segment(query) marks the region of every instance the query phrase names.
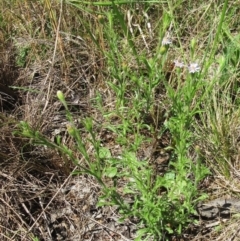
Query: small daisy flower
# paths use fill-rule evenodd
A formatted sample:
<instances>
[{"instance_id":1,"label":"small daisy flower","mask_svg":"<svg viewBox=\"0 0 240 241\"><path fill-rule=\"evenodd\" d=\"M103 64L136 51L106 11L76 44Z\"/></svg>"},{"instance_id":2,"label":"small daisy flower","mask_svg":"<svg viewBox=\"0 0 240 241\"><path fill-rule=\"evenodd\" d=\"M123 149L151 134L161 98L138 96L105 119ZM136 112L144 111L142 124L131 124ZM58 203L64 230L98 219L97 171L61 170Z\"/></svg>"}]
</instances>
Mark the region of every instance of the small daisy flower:
<instances>
[{"instance_id":1,"label":"small daisy flower","mask_svg":"<svg viewBox=\"0 0 240 241\"><path fill-rule=\"evenodd\" d=\"M200 71L201 69L198 63L190 63L190 65L188 67L189 73L195 73Z\"/></svg>"},{"instance_id":2,"label":"small daisy flower","mask_svg":"<svg viewBox=\"0 0 240 241\"><path fill-rule=\"evenodd\" d=\"M165 46L163 45L168 45L172 44L172 40L171 36L169 32L167 32L162 41L162 45Z\"/></svg>"},{"instance_id":3,"label":"small daisy flower","mask_svg":"<svg viewBox=\"0 0 240 241\"><path fill-rule=\"evenodd\" d=\"M174 62L175 66L176 67L180 68L184 68L185 67L184 63L177 60L172 61Z\"/></svg>"}]
</instances>

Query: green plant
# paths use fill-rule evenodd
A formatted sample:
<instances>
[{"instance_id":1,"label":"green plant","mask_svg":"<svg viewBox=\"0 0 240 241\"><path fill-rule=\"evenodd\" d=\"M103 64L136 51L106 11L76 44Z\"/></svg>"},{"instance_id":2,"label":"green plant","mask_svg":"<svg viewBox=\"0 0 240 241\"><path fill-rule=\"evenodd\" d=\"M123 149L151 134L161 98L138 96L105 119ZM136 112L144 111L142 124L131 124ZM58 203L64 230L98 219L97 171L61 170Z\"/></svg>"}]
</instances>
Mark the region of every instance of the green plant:
<instances>
[{"instance_id":1,"label":"green plant","mask_svg":"<svg viewBox=\"0 0 240 241\"><path fill-rule=\"evenodd\" d=\"M36 237L33 237L32 240L34 241L38 241L40 240Z\"/></svg>"},{"instance_id":2,"label":"green plant","mask_svg":"<svg viewBox=\"0 0 240 241\"><path fill-rule=\"evenodd\" d=\"M200 197L196 198L197 194L197 185L202 178L206 174L201 164L191 167L191 161L185 157L186 154L184 150L186 143L184 142L176 147L178 158L176 163L171 165L175 168L162 176L158 176L153 179L153 170L145 160L139 161L134 153L126 148L123 152L121 158L112 157L108 149L101 146L95 135L92 120L88 118L84 120L85 128L89 134L88 142L93 146L95 159L91 161L86 149L86 144L81 137L81 133L74 125L72 117L64 98L63 94L59 90L58 97L65 107L69 121L68 132L71 137L75 140L76 146L70 149L65 145L61 143L60 137L57 137L57 143L53 143L37 131L32 130L26 122L21 122L19 126L20 130L17 133L32 139L32 144L39 145L44 145L50 148L57 149L60 153L68 158L79 167L79 170L74 172L73 174L87 173L95 177L98 182L102 187L102 191L103 195L99 198L99 205L117 205L122 216L121 220L133 217L137 218L139 222L138 240L152 236L160 238L164 238L166 234L176 232L181 233L183 226L190 221L189 214L195 213L194 205ZM118 191L119 183L123 177L128 180L127 184L122 192ZM85 162L80 164L78 159L73 156L77 149L83 155ZM125 197L130 195L134 198L132 203L125 201ZM186 176L192 173L197 177L193 181ZM187 138L186 132L180 136ZM110 177L112 184L107 181ZM169 124L169 128L171 131L171 124ZM174 123L172 119L169 123Z\"/></svg>"},{"instance_id":3,"label":"green plant","mask_svg":"<svg viewBox=\"0 0 240 241\"><path fill-rule=\"evenodd\" d=\"M17 52L16 63L18 67L25 67L27 63L27 59L29 51L30 51L30 47L29 46L25 46L23 47L19 47Z\"/></svg>"},{"instance_id":4,"label":"green plant","mask_svg":"<svg viewBox=\"0 0 240 241\"><path fill-rule=\"evenodd\" d=\"M135 41L144 35L131 32L124 19L124 14L117 4L112 2L111 9L103 13L107 18L108 24L103 34L106 39L107 51L103 51L108 68L108 78L107 82L109 89L114 96L116 104L114 109L105 110L98 97L98 105L106 123L104 127L117 134L116 142L121 145L121 156L117 157L111 155L110 150L101 144L96 132L96 124L90 116L81 121L88 136L84 138L81 132L74 123L74 119L69 109L62 92L58 91L57 96L65 108L68 121L67 130L74 143L70 148L61 141L61 137L57 135L56 142L52 142L37 130L32 129L27 122L20 122L18 134L31 139L31 143L35 145L43 145L56 150L80 168L72 174L79 174L86 173L94 177L102 187L102 195L99 199L99 206L106 205L114 205L118 206L121 219L134 218L138 220L139 229L136 240L141 240L153 237L157 240L167 240L170 233L180 234L191 220L190 216L196 212L194 208L199 200L206 196L198 193L198 186L200 182L209 172L198 159L192 160L188 154L193 142L193 136L191 130L194 116L200 112L198 103L193 102L197 92L203 91L203 83L199 77L198 73L192 73L199 70L197 63L193 65L183 84L180 71L170 82L164 69L168 60L168 50L171 39L167 37L167 32L170 27L173 16L168 13L163 15L163 24L158 26L159 30L158 42L156 48L156 53L150 57L146 51L136 46ZM154 136L159 136L166 128L171 134L172 144L168 146L172 154L168 170L163 174L157 174L146 158L139 160L135 153L146 138L142 133L147 129ZM154 108L156 90L160 85L164 88L169 104L170 109L165 123L145 124L143 115L149 115ZM84 162L80 162L76 157L76 153L81 153ZM122 190L120 185L123 179L127 183ZM194 49L196 45L192 43L192 59L195 54ZM90 144L94 152L88 153L87 148ZM116 122L112 122L112 117L118 118ZM175 81L178 85L175 90ZM129 196L132 201L127 201Z\"/></svg>"}]
</instances>

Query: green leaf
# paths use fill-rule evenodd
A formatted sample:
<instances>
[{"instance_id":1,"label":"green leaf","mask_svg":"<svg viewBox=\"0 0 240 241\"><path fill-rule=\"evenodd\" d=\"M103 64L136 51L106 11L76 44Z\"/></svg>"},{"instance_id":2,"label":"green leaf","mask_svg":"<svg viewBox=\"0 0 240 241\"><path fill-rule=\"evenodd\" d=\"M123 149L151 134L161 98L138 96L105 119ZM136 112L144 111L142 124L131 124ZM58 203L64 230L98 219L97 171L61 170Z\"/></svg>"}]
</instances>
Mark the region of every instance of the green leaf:
<instances>
[{"instance_id":1,"label":"green leaf","mask_svg":"<svg viewBox=\"0 0 240 241\"><path fill-rule=\"evenodd\" d=\"M112 178L116 176L117 172L117 168L115 167L110 167L105 170L105 175L108 177Z\"/></svg>"},{"instance_id":2,"label":"green leaf","mask_svg":"<svg viewBox=\"0 0 240 241\"><path fill-rule=\"evenodd\" d=\"M175 176L176 176L174 172L169 172L164 175L164 176L166 180L175 180Z\"/></svg>"},{"instance_id":3,"label":"green leaf","mask_svg":"<svg viewBox=\"0 0 240 241\"><path fill-rule=\"evenodd\" d=\"M109 149L105 147L101 147L99 151L99 157L103 159L110 158L111 158L111 153Z\"/></svg>"}]
</instances>

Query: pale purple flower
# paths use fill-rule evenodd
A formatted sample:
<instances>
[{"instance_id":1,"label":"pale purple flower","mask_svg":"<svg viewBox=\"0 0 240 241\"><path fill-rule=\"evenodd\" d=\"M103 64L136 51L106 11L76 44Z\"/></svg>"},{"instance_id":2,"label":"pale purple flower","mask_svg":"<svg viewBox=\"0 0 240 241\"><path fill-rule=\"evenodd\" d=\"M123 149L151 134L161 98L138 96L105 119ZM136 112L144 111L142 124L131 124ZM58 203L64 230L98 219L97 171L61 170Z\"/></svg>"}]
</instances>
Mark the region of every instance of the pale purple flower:
<instances>
[{"instance_id":1,"label":"pale purple flower","mask_svg":"<svg viewBox=\"0 0 240 241\"><path fill-rule=\"evenodd\" d=\"M200 71L201 69L198 63L190 63L190 65L188 67L189 73L195 73Z\"/></svg>"},{"instance_id":2,"label":"pale purple flower","mask_svg":"<svg viewBox=\"0 0 240 241\"><path fill-rule=\"evenodd\" d=\"M180 68L184 68L185 67L184 63L177 60L172 61L174 62L175 66L176 67Z\"/></svg>"},{"instance_id":3,"label":"pale purple flower","mask_svg":"<svg viewBox=\"0 0 240 241\"><path fill-rule=\"evenodd\" d=\"M172 44L172 40L171 36L169 32L167 32L164 37L162 41L162 45L165 46L163 45L168 45Z\"/></svg>"}]
</instances>

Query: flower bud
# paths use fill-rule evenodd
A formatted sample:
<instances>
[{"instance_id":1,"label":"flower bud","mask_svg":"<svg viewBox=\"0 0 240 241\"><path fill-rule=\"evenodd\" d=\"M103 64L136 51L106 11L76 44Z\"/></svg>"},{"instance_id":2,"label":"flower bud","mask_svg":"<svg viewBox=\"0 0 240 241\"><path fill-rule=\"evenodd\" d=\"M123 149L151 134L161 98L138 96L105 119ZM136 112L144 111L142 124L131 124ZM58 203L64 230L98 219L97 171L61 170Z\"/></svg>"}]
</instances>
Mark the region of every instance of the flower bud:
<instances>
[{"instance_id":1,"label":"flower bud","mask_svg":"<svg viewBox=\"0 0 240 241\"><path fill-rule=\"evenodd\" d=\"M74 126L70 125L72 124L67 124L67 130L70 136L74 137L75 135L75 131L76 131Z\"/></svg>"},{"instance_id":2,"label":"flower bud","mask_svg":"<svg viewBox=\"0 0 240 241\"><path fill-rule=\"evenodd\" d=\"M167 51L167 46L166 45L162 45L159 50L160 55L161 54L165 54Z\"/></svg>"},{"instance_id":3,"label":"flower bud","mask_svg":"<svg viewBox=\"0 0 240 241\"><path fill-rule=\"evenodd\" d=\"M57 95L58 99L62 102L65 102L65 98L63 92L59 90L57 91Z\"/></svg>"},{"instance_id":4,"label":"flower bud","mask_svg":"<svg viewBox=\"0 0 240 241\"><path fill-rule=\"evenodd\" d=\"M191 50L194 51L196 46L197 41L195 40L197 39L193 38L190 43Z\"/></svg>"}]
</instances>

